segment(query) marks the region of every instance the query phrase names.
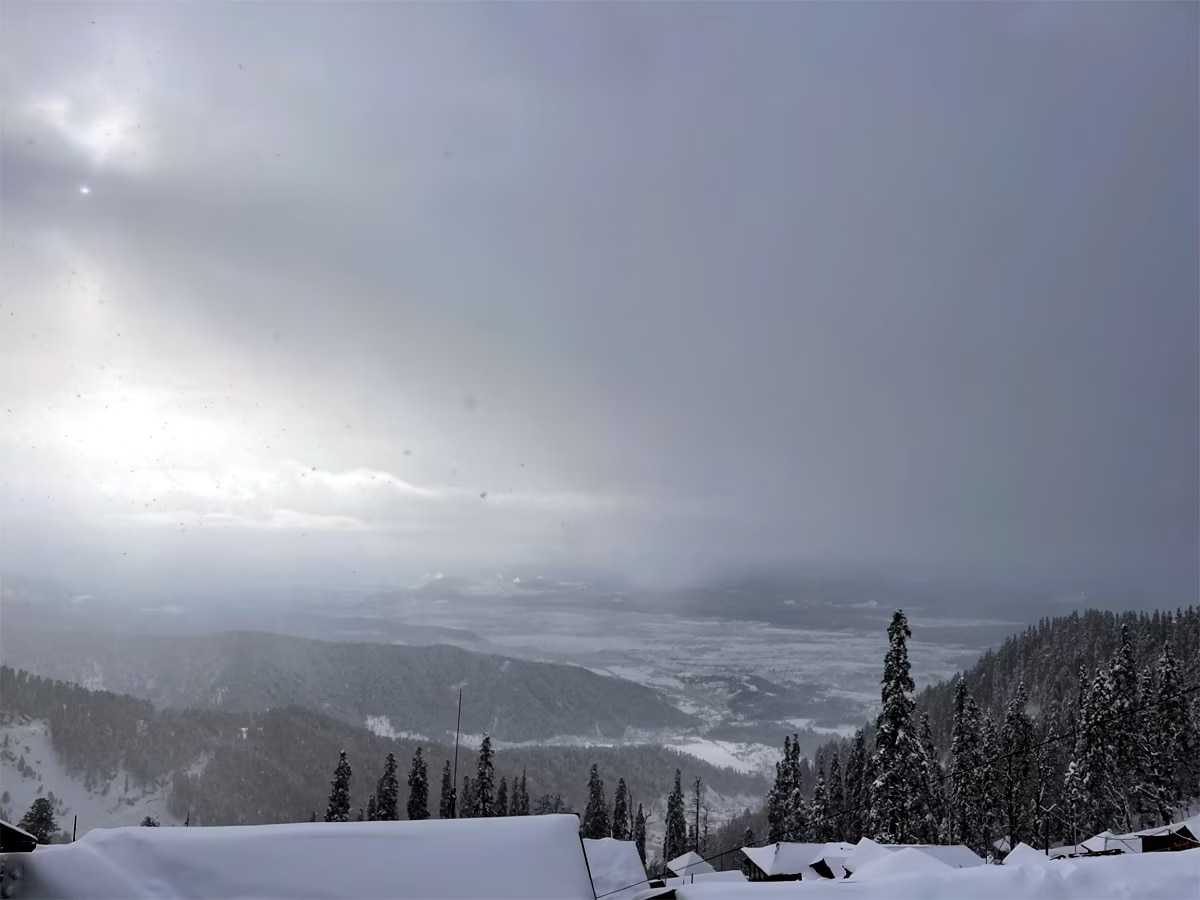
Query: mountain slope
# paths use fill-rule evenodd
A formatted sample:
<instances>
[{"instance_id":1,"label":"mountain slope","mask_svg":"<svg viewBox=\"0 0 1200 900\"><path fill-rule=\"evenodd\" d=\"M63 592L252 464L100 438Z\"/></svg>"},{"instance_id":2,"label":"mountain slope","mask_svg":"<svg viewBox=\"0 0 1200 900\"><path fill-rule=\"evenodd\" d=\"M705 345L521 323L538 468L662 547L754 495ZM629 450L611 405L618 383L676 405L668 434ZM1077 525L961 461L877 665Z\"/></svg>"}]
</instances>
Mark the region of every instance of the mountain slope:
<instances>
[{"instance_id":1,"label":"mountain slope","mask_svg":"<svg viewBox=\"0 0 1200 900\"><path fill-rule=\"evenodd\" d=\"M114 823L124 798L153 800L171 819L203 824L247 824L307 820L312 812L323 813L338 752L346 750L354 771L351 789L352 807L364 807L389 752L395 753L401 765L400 809L407 803L405 772L418 741L385 738L314 711L292 706L254 713L229 713L199 710L158 710L135 698L44 679L0 666L0 732L7 737L5 764L15 766L18 753L35 776L30 780L59 795L74 797L82 791L90 801L82 807L94 815L101 810L104 821L80 821L81 830ZM710 765L661 747L643 745L611 748L569 747L501 748L495 758L497 780L526 771L530 796L560 793L569 807L581 811L586 803L588 768L596 762L611 794L618 777L624 777L637 801L656 806L670 789L676 767L689 779L699 775L712 792L711 802L737 808L757 802L766 791L765 779ZM429 768L431 811L436 812L442 765L454 755L450 745L422 741ZM474 774L475 754L463 748L458 757L458 775ZM43 744L35 749L28 736L46 733L55 758L47 759Z\"/></svg>"},{"instance_id":2,"label":"mountain slope","mask_svg":"<svg viewBox=\"0 0 1200 900\"><path fill-rule=\"evenodd\" d=\"M229 632L192 636L111 635L7 629L0 638L0 652L5 663L46 677L72 681L145 699L159 707L198 708L245 712L296 704L319 710L355 725L385 715L396 732L443 738L455 731L458 690L463 690L463 733L487 733L502 741L544 740L561 734L620 738L627 729L687 728L696 720L668 703L652 688L575 666L527 661L476 653L445 645L407 646L373 643L326 642L254 632Z\"/></svg>"}]
</instances>

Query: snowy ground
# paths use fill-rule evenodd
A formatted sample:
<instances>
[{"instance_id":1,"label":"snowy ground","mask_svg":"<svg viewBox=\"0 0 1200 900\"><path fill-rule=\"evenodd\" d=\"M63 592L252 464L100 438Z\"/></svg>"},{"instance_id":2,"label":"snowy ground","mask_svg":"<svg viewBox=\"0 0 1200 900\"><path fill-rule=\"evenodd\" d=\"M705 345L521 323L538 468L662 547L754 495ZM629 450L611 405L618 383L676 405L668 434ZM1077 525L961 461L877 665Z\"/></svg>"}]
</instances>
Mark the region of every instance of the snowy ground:
<instances>
[{"instance_id":1,"label":"snowy ground","mask_svg":"<svg viewBox=\"0 0 1200 900\"><path fill-rule=\"evenodd\" d=\"M43 720L6 720L0 727L0 732L8 738L8 746L0 752L0 784L7 799L2 805L14 821L20 819L38 797L53 797L56 818L60 828L70 834L74 816L78 816L78 834L82 835L93 828L138 825L147 814L165 825L180 823L166 811L167 789L165 785L143 788L136 787L121 771L109 784L90 792L79 779L67 773L51 746L47 723ZM17 761L24 758L27 772L22 776ZM193 766L203 766L207 760L197 759Z\"/></svg>"},{"instance_id":2,"label":"snowy ground","mask_svg":"<svg viewBox=\"0 0 1200 900\"><path fill-rule=\"evenodd\" d=\"M799 900L1008 900L1193 900L1200 895L1200 849L1183 852L1139 854L1060 861L1044 866L987 866L965 869L937 869L881 874L875 878L797 882L696 885L683 885L675 895L682 900L773 900L784 897Z\"/></svg>"}]
</instances>

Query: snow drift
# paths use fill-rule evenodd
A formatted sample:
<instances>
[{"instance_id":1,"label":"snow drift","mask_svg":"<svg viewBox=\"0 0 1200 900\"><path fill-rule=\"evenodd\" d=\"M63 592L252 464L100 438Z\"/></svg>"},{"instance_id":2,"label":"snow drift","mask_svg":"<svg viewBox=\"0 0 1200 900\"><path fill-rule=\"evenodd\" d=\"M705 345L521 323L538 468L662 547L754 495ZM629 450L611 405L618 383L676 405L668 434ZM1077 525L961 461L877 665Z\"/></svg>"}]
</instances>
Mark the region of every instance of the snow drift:
<instances>
[{"instance_id":1,"label":"snow drift","mask_svg":"<svg viewBox=\"0 0 1200 900\"><path fill-rule=\"evenodd\" d=\"M96 829L74 844L42 847L32 853L6 856L6 861L23 869L18 896L32 898L110 898L178 900L206 898L411 898L415 900L561 900L594 898L574 814L508 818L346 823L315 823L197 828L140 828Z\"/></svg>"},{"instance_id":2,"label":"snow drift","mask_svg":"<svg viewBox=\"0 0 1200 900\"><path fill-rule=\"evenodd\" d=\"M1194 900L1200 892L1200 849L1187 851L1090 858L1054 862L1048 866L1000 865L953 868L947 865L936 871L891 875L863 881L822 879L813 881L735 884L731 883L682 885L676 891L677 900L775 900L782 897L797 900L1119 900Z\"/></svg>"}]
</instances>

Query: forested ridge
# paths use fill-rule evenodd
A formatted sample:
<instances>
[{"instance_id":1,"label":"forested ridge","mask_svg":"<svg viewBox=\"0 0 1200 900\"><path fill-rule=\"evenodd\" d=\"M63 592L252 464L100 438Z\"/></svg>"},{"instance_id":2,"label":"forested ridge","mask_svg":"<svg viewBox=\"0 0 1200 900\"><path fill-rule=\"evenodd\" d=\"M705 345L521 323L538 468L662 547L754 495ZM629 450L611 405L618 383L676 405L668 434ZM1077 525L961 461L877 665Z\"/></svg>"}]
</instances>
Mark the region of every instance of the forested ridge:
<instances>
[{"instance_id":1,"label":"forested ridge","mask_svg":"<svg viewBox=\"0 0 1200 900\"><path fill-rule=\"evenodd\" d=\"M396 729L440 740L454 737L457 689L467 688L461 726L464 734L487 734L504 741L543 741L563 734L622 738L627 728L689 727L698 723L651 688L574 665L531 661L474 652L447 645L416 646L314 640L259 632L227 632L179 636L77 632L28 627L7 629L0 636L0 649L6 664L49 678L93 684L149 701L158 708L209 709L243 713L297 704L320 710L355 726L372 717L387 717Z\"/></svg>"},{"instance_id":2,"label":"forested ridge","mask_svg":"<svg viewBox=\"0 0 1200 900\"><path fill-rule=\"evenodd\" d=\"M881 680L882 712L850 738L827 742L812 761L801 756L796 742L788 740L765 806L729 821L715 836L708 852L721 853L752 842L873 838L885 841L967 844L982 854L997 852L997 842L1074 843L1107 829L1118 832L1167 823L1200 796L1200 611L1193 607L1173 612L1125 613L1091 610L1041 620L987 653L965 673L915 693L907 656L908 623L900 611L894 617ZM717 861L727 868L737 862L729 852Z\"/></svg>"},{"instance_id":3,"label":"forested ridge","mask_svg":"<svg viewBox=\"0 0 1200 900\"><path fill-rule=\"evenodd\" d=\"M69 773L98 790L123 771L139 784L171 783L169 807L173 815L202 824L248 824L305 820L326 808L333 765L344 749L356 772L349 789L352 809L366 808L390 752L406 767L420 746L433 779L453 756L453 747L442 743L383 737L304 707L286 706L246 714L205 710L157 710L147 701L105 691L92 691L72 683L46 679L5 666L0 668L0 709L6 715L48 721L52 744ZM761 796L767 787L763 778L720 768L668 749L650 745L616 747L524 746L496 750L496 777L511 780L524 772L533 806L541 798L581 812L587 804L589 769L595 763L610 785L623 777L633 800L649 806L669 793L675 769L703 779L714 791L729 796ZM464 747L459 750L458 773L473 772L478 762L474 750ZM399 806L408 804L408 787L400 783Z\"/></svg>"}]
</instances>

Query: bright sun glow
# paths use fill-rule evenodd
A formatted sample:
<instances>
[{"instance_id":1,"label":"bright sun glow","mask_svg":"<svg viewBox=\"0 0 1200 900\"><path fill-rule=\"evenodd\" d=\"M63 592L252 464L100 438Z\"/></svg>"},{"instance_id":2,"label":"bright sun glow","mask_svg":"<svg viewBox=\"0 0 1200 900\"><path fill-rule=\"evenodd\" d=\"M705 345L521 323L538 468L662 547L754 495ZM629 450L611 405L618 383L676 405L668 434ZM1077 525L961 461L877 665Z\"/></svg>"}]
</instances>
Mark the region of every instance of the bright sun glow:
<instances>
[{"instance_id":1,"label":"bright sun glow","mask_svg":"<svg viewBox=\"0 0 1200 900\"><path fill-rule=\"evenodd\" d=\"M82 185L84 186L80 186L79 191L80 194L86 195L91 193L91 189L86 185Z\"/></svg>"}]
</instances>

